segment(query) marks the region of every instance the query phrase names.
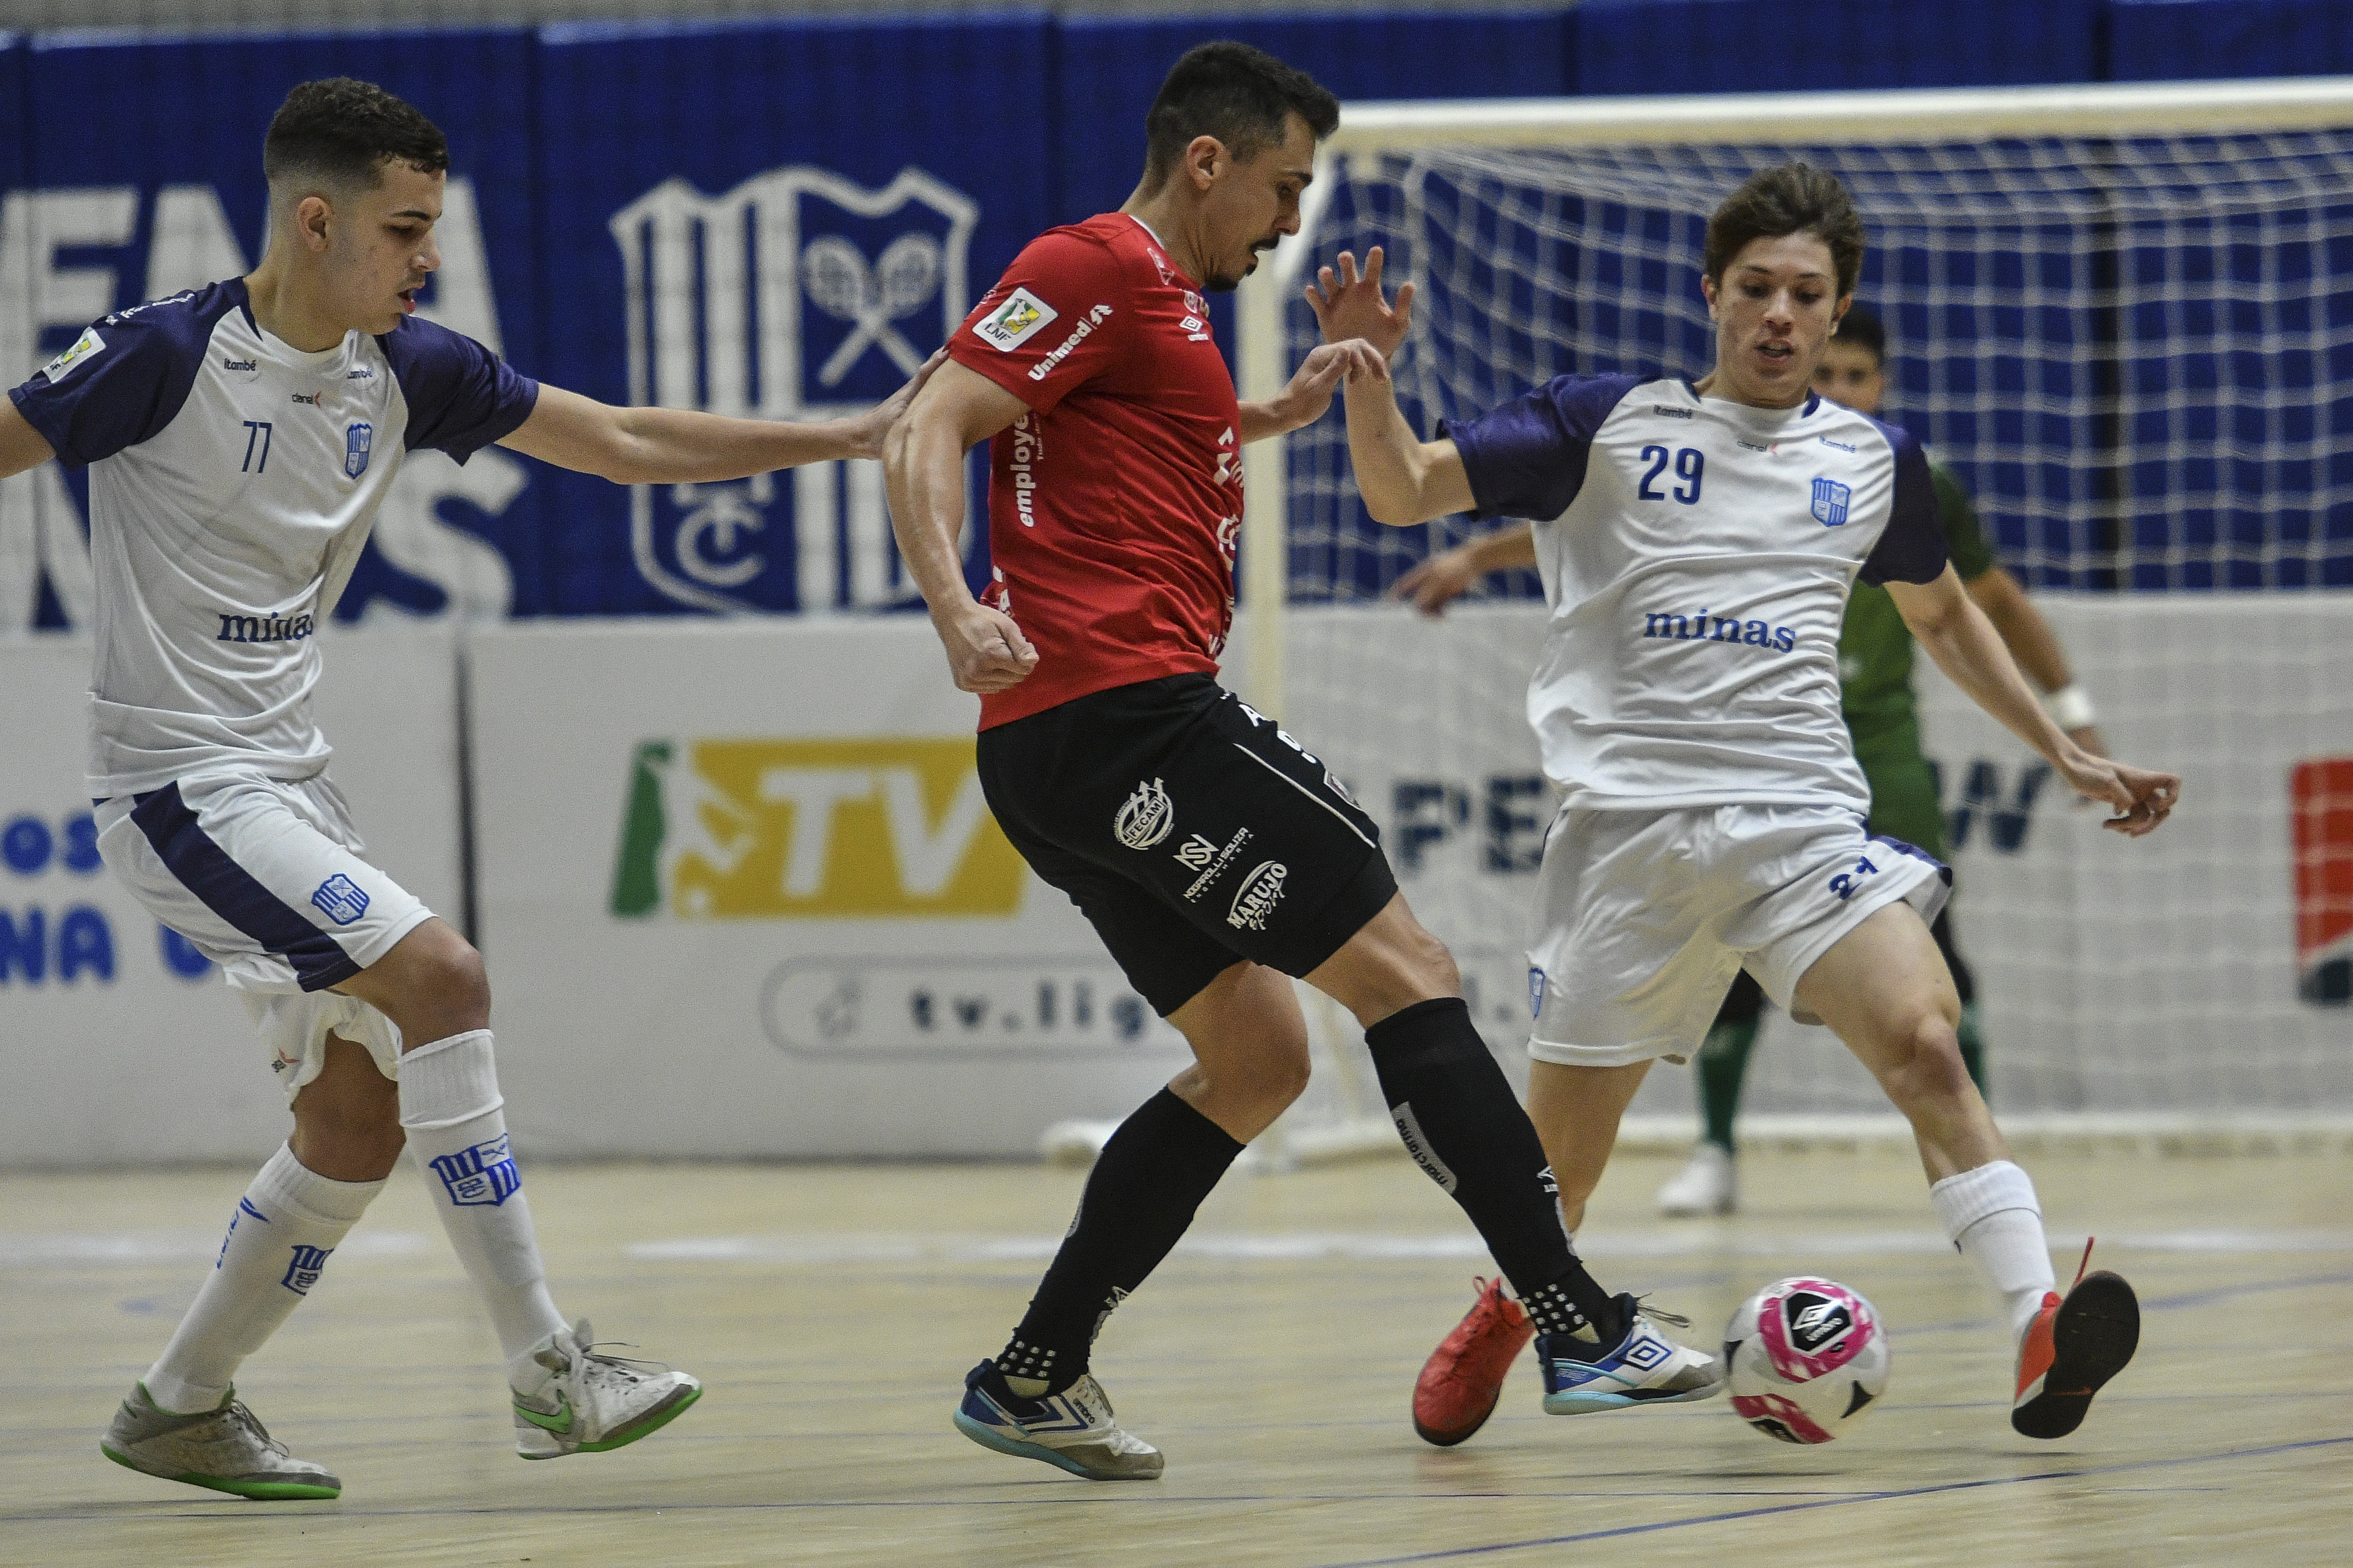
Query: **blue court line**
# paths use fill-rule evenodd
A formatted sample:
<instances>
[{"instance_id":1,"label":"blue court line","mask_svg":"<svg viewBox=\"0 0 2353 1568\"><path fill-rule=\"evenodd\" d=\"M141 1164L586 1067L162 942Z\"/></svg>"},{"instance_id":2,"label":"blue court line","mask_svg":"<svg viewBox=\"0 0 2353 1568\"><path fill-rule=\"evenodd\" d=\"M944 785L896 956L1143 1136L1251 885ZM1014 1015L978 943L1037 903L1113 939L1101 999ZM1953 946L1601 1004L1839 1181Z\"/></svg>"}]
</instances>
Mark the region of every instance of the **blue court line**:
<instances>
[{"instance_id":1,"label":"blue court line","mask_svg":"<svg viewBox=\"0 0 2353 1568\"><path fill-rule=\"evenodd\" d=\"M2353 1443L2353 1435L2209 1454L1973 1480L1745 1510L1571 1534L1543 1537L1404 1555L1324 1564L1319 1568L1394 1568L1398 1565L1448 1561L1529 1549L1586 1542L1786 1513L1950 1493L2011 1485L2264 1457Z\"/></svg>"}]
</instances>

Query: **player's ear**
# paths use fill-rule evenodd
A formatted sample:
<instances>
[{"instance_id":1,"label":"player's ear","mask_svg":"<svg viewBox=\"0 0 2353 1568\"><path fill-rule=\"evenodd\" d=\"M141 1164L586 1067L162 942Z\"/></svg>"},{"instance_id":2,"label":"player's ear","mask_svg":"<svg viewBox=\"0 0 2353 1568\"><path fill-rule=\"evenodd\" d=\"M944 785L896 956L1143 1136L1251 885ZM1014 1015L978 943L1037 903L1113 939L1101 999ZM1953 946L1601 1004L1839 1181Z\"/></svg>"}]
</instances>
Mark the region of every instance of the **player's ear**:
<instances>
[{"instance_id":1,"label":"player's ear","mask_svg":"<svg viewBox=\"0 0 2353 1568\"><path fill-rule=\"evenodd\" d=\"M1198 191L1206 192L1229 160L1222 142L1213 136L1203 134L1195 138L1187 147L1182 161L1184 169Z\"/></svg>"},{"instance_id":2,"label":"player's ear","mask_svg":"<svg viewBox=\"0 0 2353 1568\"><path fill-rule=\"evenodd\" d=\"M331 241L331 229L334 215L332 204L322 195L314 193L304 196L298 202L293 214L293 226L307 247L315 252L322 252L328 248Z\"/></svg>"},{"instance_id":3,"label":"player's ear","mask_svg":"<svg viewBox=\"0 0 2353 1568\"><path fill-rule=\"evenodd\" d=\"M1717 320L1717 307L1718 290L1716 281L1714 278L1703 273L1701 284L1704 300L1706 305L1710 321Z\"/></svg>"}]
</instances>

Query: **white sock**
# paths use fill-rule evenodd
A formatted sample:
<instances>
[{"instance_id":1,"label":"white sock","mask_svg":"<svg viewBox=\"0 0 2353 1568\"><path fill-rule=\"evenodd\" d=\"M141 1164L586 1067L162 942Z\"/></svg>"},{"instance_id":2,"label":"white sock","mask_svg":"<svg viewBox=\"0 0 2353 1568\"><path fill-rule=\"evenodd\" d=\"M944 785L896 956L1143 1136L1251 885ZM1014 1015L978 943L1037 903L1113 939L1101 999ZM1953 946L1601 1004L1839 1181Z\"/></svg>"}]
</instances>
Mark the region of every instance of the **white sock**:
<instances>
[{"instance_id":1,"label":"white sock","mask_svg":"<svg viewBox=\"0 0 2353 1568\"><path fill-rule=\"evenodd\" d=\"M480 1029L427 1044L401 1057L398 1079L402 1125L454 1248L487 1307L510 1369L511 1382L520 1373L535 1390L547 1375L528 1363L531 1350L565 1324L550 1298L518 1169L511 1155L493 1062L491 1032Z\"/></svg>"},{"instance_id":2,"label":"white sock","mask_svg":"<svg viewBox=\"0 0 2353 1568\"><path fill-rule=\"evenodd\" d=\"M1930 1193L1947 1236L2003 1298L2012 1341L2021 1339L2056 1281L2031 1178L2015 1163L2002 1159L1933 1184Z\"/></svg>"},{"instance_id":3,"label":"white sock","mask_svg":"<svg viewBox=\"0 0 2353 1568\"><path fill-rule=\"evenodd\" d=\"M189 1414L212 1410L227 1396L238 1366L279 1328L318 1279L327 1258L385 1184L338 1182L309 1171L283 1145L261 1169L239 1202L215 1267L163 1353L142 1380L152 1401L168 1412Z\"/></svg>"}]
</instances>

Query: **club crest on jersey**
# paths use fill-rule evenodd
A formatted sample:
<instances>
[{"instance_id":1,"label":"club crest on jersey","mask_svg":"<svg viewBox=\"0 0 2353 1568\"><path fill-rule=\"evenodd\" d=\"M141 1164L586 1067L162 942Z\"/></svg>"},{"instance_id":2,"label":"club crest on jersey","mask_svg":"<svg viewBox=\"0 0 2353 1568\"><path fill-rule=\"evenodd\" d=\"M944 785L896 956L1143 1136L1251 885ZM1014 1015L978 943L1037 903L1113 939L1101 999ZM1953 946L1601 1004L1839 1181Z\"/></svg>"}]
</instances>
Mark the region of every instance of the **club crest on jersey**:
<instances>
[{"instance_id":1,"label":"club crest on jersey","mask_svg":"<svg viewBox=\"0 0 2353 1568\"><path fill-rule=\"evenodd\" d=\"M644 190L607 221L625 283L615 328L626 343L628 403L775 420L803 420L860 411L888 396L960 330L971 310L966 267L980 205L918 167L904 167L881 188L870 188L823 167L797 163L767 169L714 195L674 174ZM738 481L631 487L629 545L637 573L668 601L715 613L865 610L897 602L906 591L891 564L891 531L879 470L857 462L807 464L779 483L766 474ZM811 569L821 557L839 570Z\"/></svg>"},{"instance_id":2,"label":"club crest on jersey","mask_svg":"<svg viewBox=\"0 0 2353 1568\"><path fill-rule=\"evenodd\" d=\"M347 444L344 466L347 476L355 479L364 474L369 464L372 445L373 428L371 423L354 422L347 427Z\"/></svg>"},{"instance_id":3,"label":"club crest on jersey","mask_svg":"<svg viewBox=\"0 0 2353 1568\"><path fill-rule=\"evenodd\" d=\"M311 894L311 902L339 925L350 925L364 914L370 903L369 896L345 875L339 873L327 879Z\"/></svg>"},{"instance_id":4,"label":"club crest on jersey","mask_svg":"<svg viewBox=\"0 0 2353 1568\"><path fill-rule=\"evenodd\" d=\"M1811 514L1826 527L1840 527L1848 521L1851 489L1846 483L1818 476L1811 482Z\"/></svg>"},{"instance_id":5,"label":"club crest on jersey","mask_svg":"<svg viewBox=\"0 0 2353 1568\"><path fill-rule=\"evenodd\" d=\"M306 1295L321 1276L326 1260L333 1249L299 1244L292 1247L290 1265L281 1281L283 1287L299 1295Z\"/></svg>"},{"instance_id":6,"label":"club crest on jersey","mask_svg":"<svg viewBox=\"0 0 2353 1568\"><path fill-rule=\"evenodd\" d=\"M512 1157L508 1137L503 1135L494 1140L430 1160L431 1170L442 1180L453 1205L497 1206L521 1188L519 1170Z\"/></svg>"},{"instance_id":7,"label":"club crest on jersey","mask_svg":"<svg viewBox=\"0 0 2353 1568\"><path fill-rule=\"evenodd\" d=\"M1164 840L1174 828L1173 804L1158 778L1139 784L1114 816L1114 835L1124 847L1139 851L1150 849Z\"/></svg>"}]
</instances>

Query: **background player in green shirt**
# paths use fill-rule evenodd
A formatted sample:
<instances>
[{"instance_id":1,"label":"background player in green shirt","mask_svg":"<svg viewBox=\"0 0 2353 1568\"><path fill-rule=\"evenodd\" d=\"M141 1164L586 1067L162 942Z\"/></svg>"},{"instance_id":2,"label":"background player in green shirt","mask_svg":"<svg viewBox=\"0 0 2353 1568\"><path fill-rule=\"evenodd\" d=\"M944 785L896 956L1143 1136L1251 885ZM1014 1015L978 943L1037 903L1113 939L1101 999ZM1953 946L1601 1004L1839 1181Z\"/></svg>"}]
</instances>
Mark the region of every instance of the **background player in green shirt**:
<instances>
[{"instance_id":1,"label":"background player in green shirt","mask_svg":"<svg viewBox=\"0 0 2353 1568\"><path fill-rule=\"evenodd\" d=\"M1843 713L1873 797L1869 831L1908 842L1941 860L1947 858L1944 822L1934 771L1922 752L1913 687L1914 641L1885 589L1857 582L1849 599L1840 646ZM2021 669L2042 689L2052 716L2081 746L2105 756L2090 700L2073 682L2064 651L2014 576L1997 563L1974 514L1968 492L1948 468L1932 462L1932 476L1953 564L1973 599L1993 623ZM1737 1202L1733 1124L1746 1063L1761 1021L1763 992L1744 970L1736 978L1694 1065L1705 1132L1690 1163L1658 1193L1662 1210L1672 1215L1729 1213ZM1488 572L1535 565L1531 529L1525 523L1434 555L1399 580L1392 593L1435 615ZM1815 379L1817 393L1866 415L1878 416L1885 395L1883 328L1874 313L1858 303L1841 320ZM1930 928L1953 974L1964 1008L1958 1033L1965 1063L1982 1091L1986 1084L1974 976L1956 948L1949 909Z\"/></svg>"}]
</instances>

